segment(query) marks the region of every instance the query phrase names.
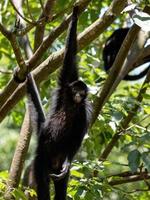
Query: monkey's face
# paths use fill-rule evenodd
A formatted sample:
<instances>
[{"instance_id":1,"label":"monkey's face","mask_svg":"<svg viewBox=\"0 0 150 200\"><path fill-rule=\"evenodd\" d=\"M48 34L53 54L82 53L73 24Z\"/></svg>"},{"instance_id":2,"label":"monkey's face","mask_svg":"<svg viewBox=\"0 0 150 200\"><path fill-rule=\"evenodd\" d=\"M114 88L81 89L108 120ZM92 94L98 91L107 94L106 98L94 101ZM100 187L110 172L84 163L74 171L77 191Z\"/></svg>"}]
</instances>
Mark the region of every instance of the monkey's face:
<instances>
[{"instance_id":1,"label":"monkey's face","mask_svg":"<svg viewBox=\"0 0 150 200\"><path fill-rule=\"evenodd\" d=\"M77 104L82 102L86 97L87 96L85 91L83 90L79 90L73 89L72 92L74 102L77 103Z\"/></svg>"},{"instance_id":2,"label":"monkey's face","mask_svg":"<svg viewBox=\"0 0 150 200\"><path fill-rule=\"evenodd\" d=\"M69 87L70 87L72 99L74 102L74 103L79 104L83 102L86 98L87 97L88 89L85 83L81 81L76 81L72 83L71 83Z\"/></svg>"}]
</instances>

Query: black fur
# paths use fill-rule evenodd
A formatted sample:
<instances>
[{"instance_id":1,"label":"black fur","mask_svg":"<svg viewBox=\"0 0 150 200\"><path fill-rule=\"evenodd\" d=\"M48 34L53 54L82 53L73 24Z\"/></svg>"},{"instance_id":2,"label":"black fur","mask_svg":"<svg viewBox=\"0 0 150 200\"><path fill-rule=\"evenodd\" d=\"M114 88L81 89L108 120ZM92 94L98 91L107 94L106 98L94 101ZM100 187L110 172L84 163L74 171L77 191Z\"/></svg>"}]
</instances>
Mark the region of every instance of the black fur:
<instances>
[{"instance_id":1,"label":"black fur","mask_svg":"<svg viewBox=\"0 0 150 200\"><path fill-rule=\"evenodd\" d=\"M35 120L36 123L35 125L39 131L40 128L42 123L43 124L45 121L45 116L44 112L42 108L42 104L40 98L38 90L34 80L31 74L29 73L27 76L27 87L28 97L29 103L28 101L29 109L31 114L34 115L35 115L36 112L36 114L35 119L32 120L33 124Z\"/></svg>"},{"instance_id":2,"label":"black fur","mask_svg":"<svg viewBox=\"0 0 150 200\"><path fill-rule=\"evenodd\" d=\"M38 115L38 120L39 128L37 132L38 138L38 142L34 164L34 171L35 179L37 186L37 190L38 200L50 200L49 186L50 178L52 178L54 183L55 189L55 200L66 200L66 193L69 174L70 165L74 156L78 150L81 145L84 136L87 131L88 123L88 117L87 110L89 107L86 99L88 90L86 84L83 82L78 80L78 73L76 63L77 44L76 37L77 21L78 7L74 7L72 19L70 26L68 38L67 40L66 49L63 66L61 70L58 82L58 89L57 89L51 111L46 120L44 116L39 98L35 89L36 88L30 75L28 76L27 87L27 91L33 103Z\"/></svg>"},{"instance_id":3,"label":"black fur","mask_svg":"<svg viewBox=\"0 0 150 200\"><path fill-rule=\"evenodd\" d=\"M103 50L103 54L104 66L105 71L108 72L110 68L111 68L119 50L122 44L122 43L126 36L129 30L129 28L120 28L116 30L115 30L111 36L107 39L105 46ZM128 80L132 81L137 80L144 77L147 73L149 69L149 65L148 67L143 70L143 71L136 75L131 75L127 74L124 78L124 80Z\"/></svg>"}]
</instances>

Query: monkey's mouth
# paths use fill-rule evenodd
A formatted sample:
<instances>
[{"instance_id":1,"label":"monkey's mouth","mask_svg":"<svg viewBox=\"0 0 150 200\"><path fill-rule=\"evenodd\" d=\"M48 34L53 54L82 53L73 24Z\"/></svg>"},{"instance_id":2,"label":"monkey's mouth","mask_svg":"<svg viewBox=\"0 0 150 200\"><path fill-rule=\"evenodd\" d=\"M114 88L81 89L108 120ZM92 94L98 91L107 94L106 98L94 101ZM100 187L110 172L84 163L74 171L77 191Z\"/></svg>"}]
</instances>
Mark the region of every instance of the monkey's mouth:
<instances>
[{"instance_id":1,"label":"monkey's mouth","mask_svg":"<svg viewBox=\"0 0 150 200\"><path fill-rule=\"evenodd\" d=\"M82 97L78 94L76 94L74 98L75 103L80 103L82 101Z\"/></svg>"}]
</instances>

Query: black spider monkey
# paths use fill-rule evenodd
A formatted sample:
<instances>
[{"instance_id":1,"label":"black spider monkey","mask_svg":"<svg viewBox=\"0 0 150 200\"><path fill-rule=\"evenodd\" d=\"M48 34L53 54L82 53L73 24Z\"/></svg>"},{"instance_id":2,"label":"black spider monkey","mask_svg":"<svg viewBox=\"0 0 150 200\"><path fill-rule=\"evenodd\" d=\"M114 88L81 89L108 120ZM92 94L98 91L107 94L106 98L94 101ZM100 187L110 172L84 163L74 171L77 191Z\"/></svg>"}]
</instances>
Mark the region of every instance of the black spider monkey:
<instances>
[{"instance_id":1,"label":"black spider monkey","mask_svg":"<svg viewBox=\"0 0 150 200\"><path fill-rule=\"evenodd\" d=\"M79 80L78 79L78 72L76 63L77 43L77 33L78 7L76 6L73 10L72 18L69 30L63 64L58 81L58 88L56 91L55 98L53 99L51 111L47 118L45 118L37 88L33 78L30 72L27 77L27 91L29 99L29 110L35 109L36 113L37 130L38 142L36 151L36 155L34 161L34 175L36 184L38 200L50 200L49 184L51 179L53 180L55 189L55 200L66 200L66 193L68 180L69 176L70 166L73 158L81 145L84 136L87 131L88 126L89 122L90 106L87 100L88 89L85 83Z\"/></svg>"},{"instance_id":2,"label":"black spider monkey","mask_svg":"<svg viewBox=\"0 0 150 200\"><path fill-rule=\"evenodd\" d=\"M121 46L123 41L125 38L129 30L129 28L120 28L116 30L115 30L111 36L107 39L105 46L103 50L103 53L104 69L107 73L108 71L112 66L114 61ZM147 73L149 69L149 66L146 68L138 74L136 75L131 75L127 74L124 78L124 80L128 80L132 81L137 80L144 77ZM149 62L150 60L150 59L148 60ZM144 61L143 65L145 63Z\"/></svg>"}]
</instances>

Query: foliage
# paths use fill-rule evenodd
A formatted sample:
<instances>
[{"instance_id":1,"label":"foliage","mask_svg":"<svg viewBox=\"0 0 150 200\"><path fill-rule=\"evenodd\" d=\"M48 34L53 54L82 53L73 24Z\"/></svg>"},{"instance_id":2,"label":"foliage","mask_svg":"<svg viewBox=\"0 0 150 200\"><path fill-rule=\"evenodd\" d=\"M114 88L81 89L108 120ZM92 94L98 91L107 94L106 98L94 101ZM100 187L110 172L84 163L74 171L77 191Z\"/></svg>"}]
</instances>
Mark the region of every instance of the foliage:
<instances>
[{"instance_id":1,"label":"foliage","mask_svg":"<svg viewBox=\"0 0 150 200\"><path fill-rule=\"evenodd\" d=\"M143 100L140 104L136 99L142 84L143 79L134 83L122 81L116 90L106 103L93 126L89 131L84 140L83 145L76 157L71 169L71 176L68 189L68 200L94 200L101 199L105 200L112 199L116 200L120 199L125 200L148 200L150 197L148 190L150 182L145 179L149 176L150 170L150 92L150 85L143 96ZM92 103L97 99L100 92L108 75L103 71L102 50L104 43L114 30L122 26L126 21L129 15L122 14L108 29L79 53L79 68L82 79L87 83L90 89L90 93L89 97ZM0 200L3 200L5 192L7 188L6 183L8 179L8 173L4 170L9 170L18 137L19 130L23 120L25 109L26 99L24 98L14 107L1 125L0 154L1 161L0 168ZM2 92L11 77L13 69L17 65L15 55L8 40L0 33L0 39L1 43L0 50L0 92ZM88 7L79 19L78 32L80 33L84 30L102 15L109 6L112 1L108 0L103 1L95 0ZM120 139L117 141L108 158L103 162L99 159L102 153L117 131L122 128L120 123L128 114L135 105L139 105L138 111L126 130L122 130ZM62 22L62 16L68 14L72 7L74 0L59 0L53 8L58 16L52 21L46 25L46 32L47 34ZM10 30L14 30L16 17L10 2L5 0L0 5L0 20ZM45 110L48 111L48 107L51 103L47 100L52 97L52 91L56 85L56 81L58 74L57 70L50 75L50 79L44 81L40 91ZM59 50L64 47L66 32L61 34L44 54L40 62L44 61L50 54ZM16 200L22 199L27 200L25 193L35 196L35 191L21 184L11 192ZM28 0L34 19L38 19L38 17L41 12L41 6L39 1ZM117 184L119 181L129 177L140 175L145 177L138 182L126 182L123 184ZM28 33L32 48L34 47L34 29ZM140 22L136 22L143 26L142 20L145 28L145 19L141 18L144 12L138 14L135 18L140 18ZM34 145L31 144L27 159L32 159ZM138 3L141 9L146 5L146 1L132 1ZM26 7L24 7L24 15L30 18Z\"/></svg>"}]
</instances>

